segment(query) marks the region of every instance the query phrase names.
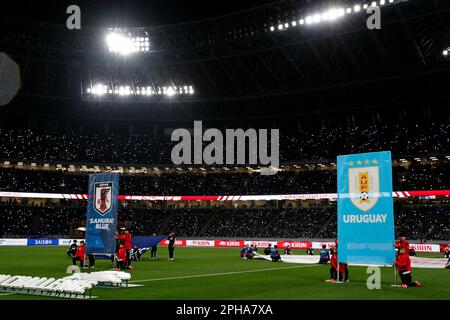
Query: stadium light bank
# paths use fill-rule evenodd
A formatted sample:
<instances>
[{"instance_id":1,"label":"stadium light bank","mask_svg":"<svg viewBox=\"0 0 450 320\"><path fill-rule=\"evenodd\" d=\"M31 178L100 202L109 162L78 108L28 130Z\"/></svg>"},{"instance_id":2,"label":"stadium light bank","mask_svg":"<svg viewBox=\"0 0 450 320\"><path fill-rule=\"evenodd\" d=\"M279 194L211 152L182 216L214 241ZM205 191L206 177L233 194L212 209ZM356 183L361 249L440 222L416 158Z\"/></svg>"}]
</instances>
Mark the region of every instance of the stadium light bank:
<instances>
[{"instance_id":1,"label":"stadium light bank","mask_svg":"<svg viewBox=\"0 0 450 320\"><path fill-rule=\"evenodd\" d=\"M320 24L323 23L331 23L343 19L346 15L357 14L363 12L365 12L371 8L387 6L402 2L405 2L409 0L379 0L366 3L356 4L352 6L346 7L332 7L325 10L321 12L317 12L306 15L296 20L282 22L277 25L272 25L268 28L271 32L280 31L284 31L289 29L293 27L300 27Z\"/></svg>"}]
</instances>

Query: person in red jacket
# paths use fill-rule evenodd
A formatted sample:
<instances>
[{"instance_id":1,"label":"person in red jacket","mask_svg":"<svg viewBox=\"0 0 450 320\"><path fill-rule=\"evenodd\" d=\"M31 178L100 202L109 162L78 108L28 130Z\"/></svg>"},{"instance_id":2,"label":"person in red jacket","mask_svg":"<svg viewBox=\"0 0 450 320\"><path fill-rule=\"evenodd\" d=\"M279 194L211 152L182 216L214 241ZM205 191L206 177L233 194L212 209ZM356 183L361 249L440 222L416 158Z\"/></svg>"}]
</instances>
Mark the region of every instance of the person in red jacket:
<instances>
[{"instance_id":1,"label":"person in red jacket","mask_svg":"<svg viewBox=\"0 0 450 320\"><path fill-rule=\"evenodd\" d=\"M394 262L395 266L399 272L400 277L402 282L401 287L405 288L408 287L417 287L422 285L421 283L416 281L412 281L412 277L411 273L412 271L411 266L411 262L410 258L409 253L406 248L407 247L401 246L399 249L397 257L395 261Z\"/></svg>"},{"instance_id":2,"label":"person in red jacket","mask_svg":"<svg viewBox=\"0 0 450 320\"><path fill-rule=\"evenodd\" d=\"M85 253L85 243L82 239L82 241L80 241L80 245L78 246L76 251L75 254L72 259L73 265L76 265L77 261L80 261L80 267L83 268L84 268L85 258L86 258Z\"/></svg>"},{"instance_id":3,"label":"person in red jacket","mask_svg":"<svg viewBox=\"0 0 450 320\"><path fill-rule=\"evenodd\" d=\"M116 235L116 238L123 242L124 247L126 251L126 255L127 259L126 266L127 269L132 269L131 264L131 258L132 240L132 236L128 229L126 229L122 235Z\"/></svg>"},{"instance_id":4,"label":"person in red jacket","mask_svg":"<svg viewBox=\"0 0 450 320\"><path fill-rule=\"evenodd\" d=\"M400 236L398 240L394 243L395 248L398 249L401 247L405 247L406 249L406 251L409 255L409 251L410 247L409 243L404 236Z\"/></svg>"},{"instance_id":5,"label":"person in red jacket","mask_svg":"<svg viewBox=\"0 0 450 320\"><path fill-rule=\"evenodd\" d=\"M337 251L337 247L333 247L331 250L332 254L331 253L330 266L331 264L330 271L330 279L327 281L332 282L333 282L337 280L338 278L338 270L337 272L338 264Z\"/></svg>"},{"instance_id":6,"label":"person in red jacket","mask_svg":"<svg viewBox=\"0 0 450 320\"><path fill-rule=\"evenodd\" d=\"M116 270L120 268L120 270L122 270L126 269L126 265L128 258L127 260L127 255L126 250L123 244L121 244L118 253L116 254L117 260L117 265Z\"/></svg>"},{"instance_id":7,"label":"person in red jacket","mask_svg":"<svg viewBox=\"0 0 450 320\"><path fill-rule=\"evenodd\" d=\"M342 262L338 263L337 245L331 249L332 253L330 261L331 268L330 269L330 276L331 278L326 282L334 282L338 280L338 275L339 277L339 281L343 281L345 282L349 281L348 278L349 273L348 270L348 264Z\"/></svg>"}]
</instances>

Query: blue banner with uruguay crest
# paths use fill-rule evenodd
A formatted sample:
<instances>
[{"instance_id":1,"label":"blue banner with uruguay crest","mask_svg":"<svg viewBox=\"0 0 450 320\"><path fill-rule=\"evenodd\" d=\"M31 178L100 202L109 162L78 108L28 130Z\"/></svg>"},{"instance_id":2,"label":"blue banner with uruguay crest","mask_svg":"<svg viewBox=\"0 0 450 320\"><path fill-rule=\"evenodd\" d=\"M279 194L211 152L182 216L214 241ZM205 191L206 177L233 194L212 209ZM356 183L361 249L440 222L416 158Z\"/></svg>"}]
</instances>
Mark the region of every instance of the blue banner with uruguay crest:
<instances>
[{"instance_id":1,"label":"blue banner with uruguay crest","mask_svg":"<svg viewBox=\"0 0 450 320\"><path fill-rule=\"evenodd\" d=\"M394 224L393 201L392 170L391 151L338 156L337 161L338 207L338 262L378 265L392 265L395 255L394 246Z\"/></svg>"},{"instance_id":2,"label":"blue banner with uruguay crest","mask_svg":"<svg viewBox=\"0 0 450 320\"><path fill-rule=\"evenodd\" d=\"M89 186L88 203L86 227L86 253L105 254L114 254L116 242L115 237L117 225L118 201L119 174L115 173L104 173L100 174L89 174Z\"/></svg>"}]
</instances>

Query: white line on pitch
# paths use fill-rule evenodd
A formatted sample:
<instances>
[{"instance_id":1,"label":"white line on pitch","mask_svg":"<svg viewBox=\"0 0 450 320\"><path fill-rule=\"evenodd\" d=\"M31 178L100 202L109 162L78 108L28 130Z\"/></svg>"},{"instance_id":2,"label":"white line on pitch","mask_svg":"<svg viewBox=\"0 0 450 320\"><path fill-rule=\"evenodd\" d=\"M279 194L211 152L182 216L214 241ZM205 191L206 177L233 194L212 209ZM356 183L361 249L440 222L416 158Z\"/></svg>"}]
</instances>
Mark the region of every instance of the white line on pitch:
<instances>
[{"instance_id":1,"label":"white line on pitch","mask_svg":"<svg viewBox=\"0 0 450 320\"><path fill-rule=\"evenodd\" d=\"M151 279L135 280L129 282L144 282L157 281L168 280L185 279L189 278L208 277L216 276L231 275L247 273L261 272L268 271L278 270L291 269L309 267L313 267L318 266L320 265L300 265L302 266L284 267L273 268L261 269L257 269L241 271L230 272L218 273L207 274L203 274L184 276L173 277L163 278L155 278Z\"/></svg>"},{"instance_id":2,"label":"white line on pitch","mask_svg":"<svg viewBox=\"0 0 450 320\"><path fill-rule=\"evenodd\" d=\"M15 293L4 293L0 294L0 296L14 295L13 294Z\"/></svg>"}]
</instances>

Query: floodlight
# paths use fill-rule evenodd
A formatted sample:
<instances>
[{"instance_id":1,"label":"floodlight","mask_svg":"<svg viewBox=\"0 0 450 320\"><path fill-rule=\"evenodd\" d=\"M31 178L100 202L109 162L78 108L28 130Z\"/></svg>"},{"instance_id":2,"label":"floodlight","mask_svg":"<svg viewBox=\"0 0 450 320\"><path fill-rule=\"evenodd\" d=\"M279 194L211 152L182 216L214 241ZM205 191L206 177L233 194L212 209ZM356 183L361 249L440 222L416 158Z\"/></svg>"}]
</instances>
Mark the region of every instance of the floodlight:
<instances>
[{"instance_id":1,"label":"floodlight","mask_svg":"<svg viewBox=\"0 0 450 320\"><path fill-rule=\"evenodd\" d=\"M106 36L106 41L110 52L113 52L121 54L126 55L133 52L148 52L150 45L148 37L136 37L126 36L122 34L112 32Z\"/></svg>"},{"instance_id":2,"label":"floodlight","mask_svg":"<svg viewBox=\"0 0 450 320\"><path fill-rule=\"evenodd\" d=\"M141 96L165 95L169 96L182 95L190 95L194 94L194 90L192 85L177 86L165 86L161 87L145 86L139 86L121 85L114 87L110 87L101 83L99 83L86 89L86 93L95 96L99 96L107 94L112 95L119 96L123 97L132 95Z\"/></svg>"},{"instance_id":3,"label":"floodlight","mask_svg":"<svg viewBox=\"0 0 450 320\"><path fill-rule=\"evenodd\" d=\"M332 8L327 11L328 15L328 19L331 20L335 20L338 16L338 11L336 9Z\"/></svg>"},{"instance_id":4,"label":"floodlight","mask_svg":"<svg viewBox=\"0 0 450 320\"><path fill-rule=\"evenodd\" d=\"M106 85L100 84L98 84L96 85L90 89L90 92L95 95L102 95L106 93L108 89Z\"/></svg>"},{"instance_id":5,"label":"floodlight","mask_svg":"<svg viewBox=\"0 0 450 320\"><path fill-rule=\"evenodd\" d=\"M321 22L321 15L319 14L315 14L313 17L313 21L314 23L318 23Z\"/></svg>"},{"instance_id":6,"label":"floodlight","mask_svg":"<svg viewBox=\"0 0 450 320\"><path fill-rule=\"evenodd\" d=\"M169 87L166 92L166 93L168 96L172 96L175 95L176 92L175 92L174 88L170 87Z\"/></svg>"},{"instance_id":7,"label":"floodlight","mask_svg":"<svg viewBox=\"0 0 450 320\"><path fill-rule=\"evenodd\" d=\"M115 33L110 33L106 38L107 46L108 44L109 51L126 55L134 51L134 45L132 41L128 38L123 36L123 35Z\"/></svg>"}]
</instances>

